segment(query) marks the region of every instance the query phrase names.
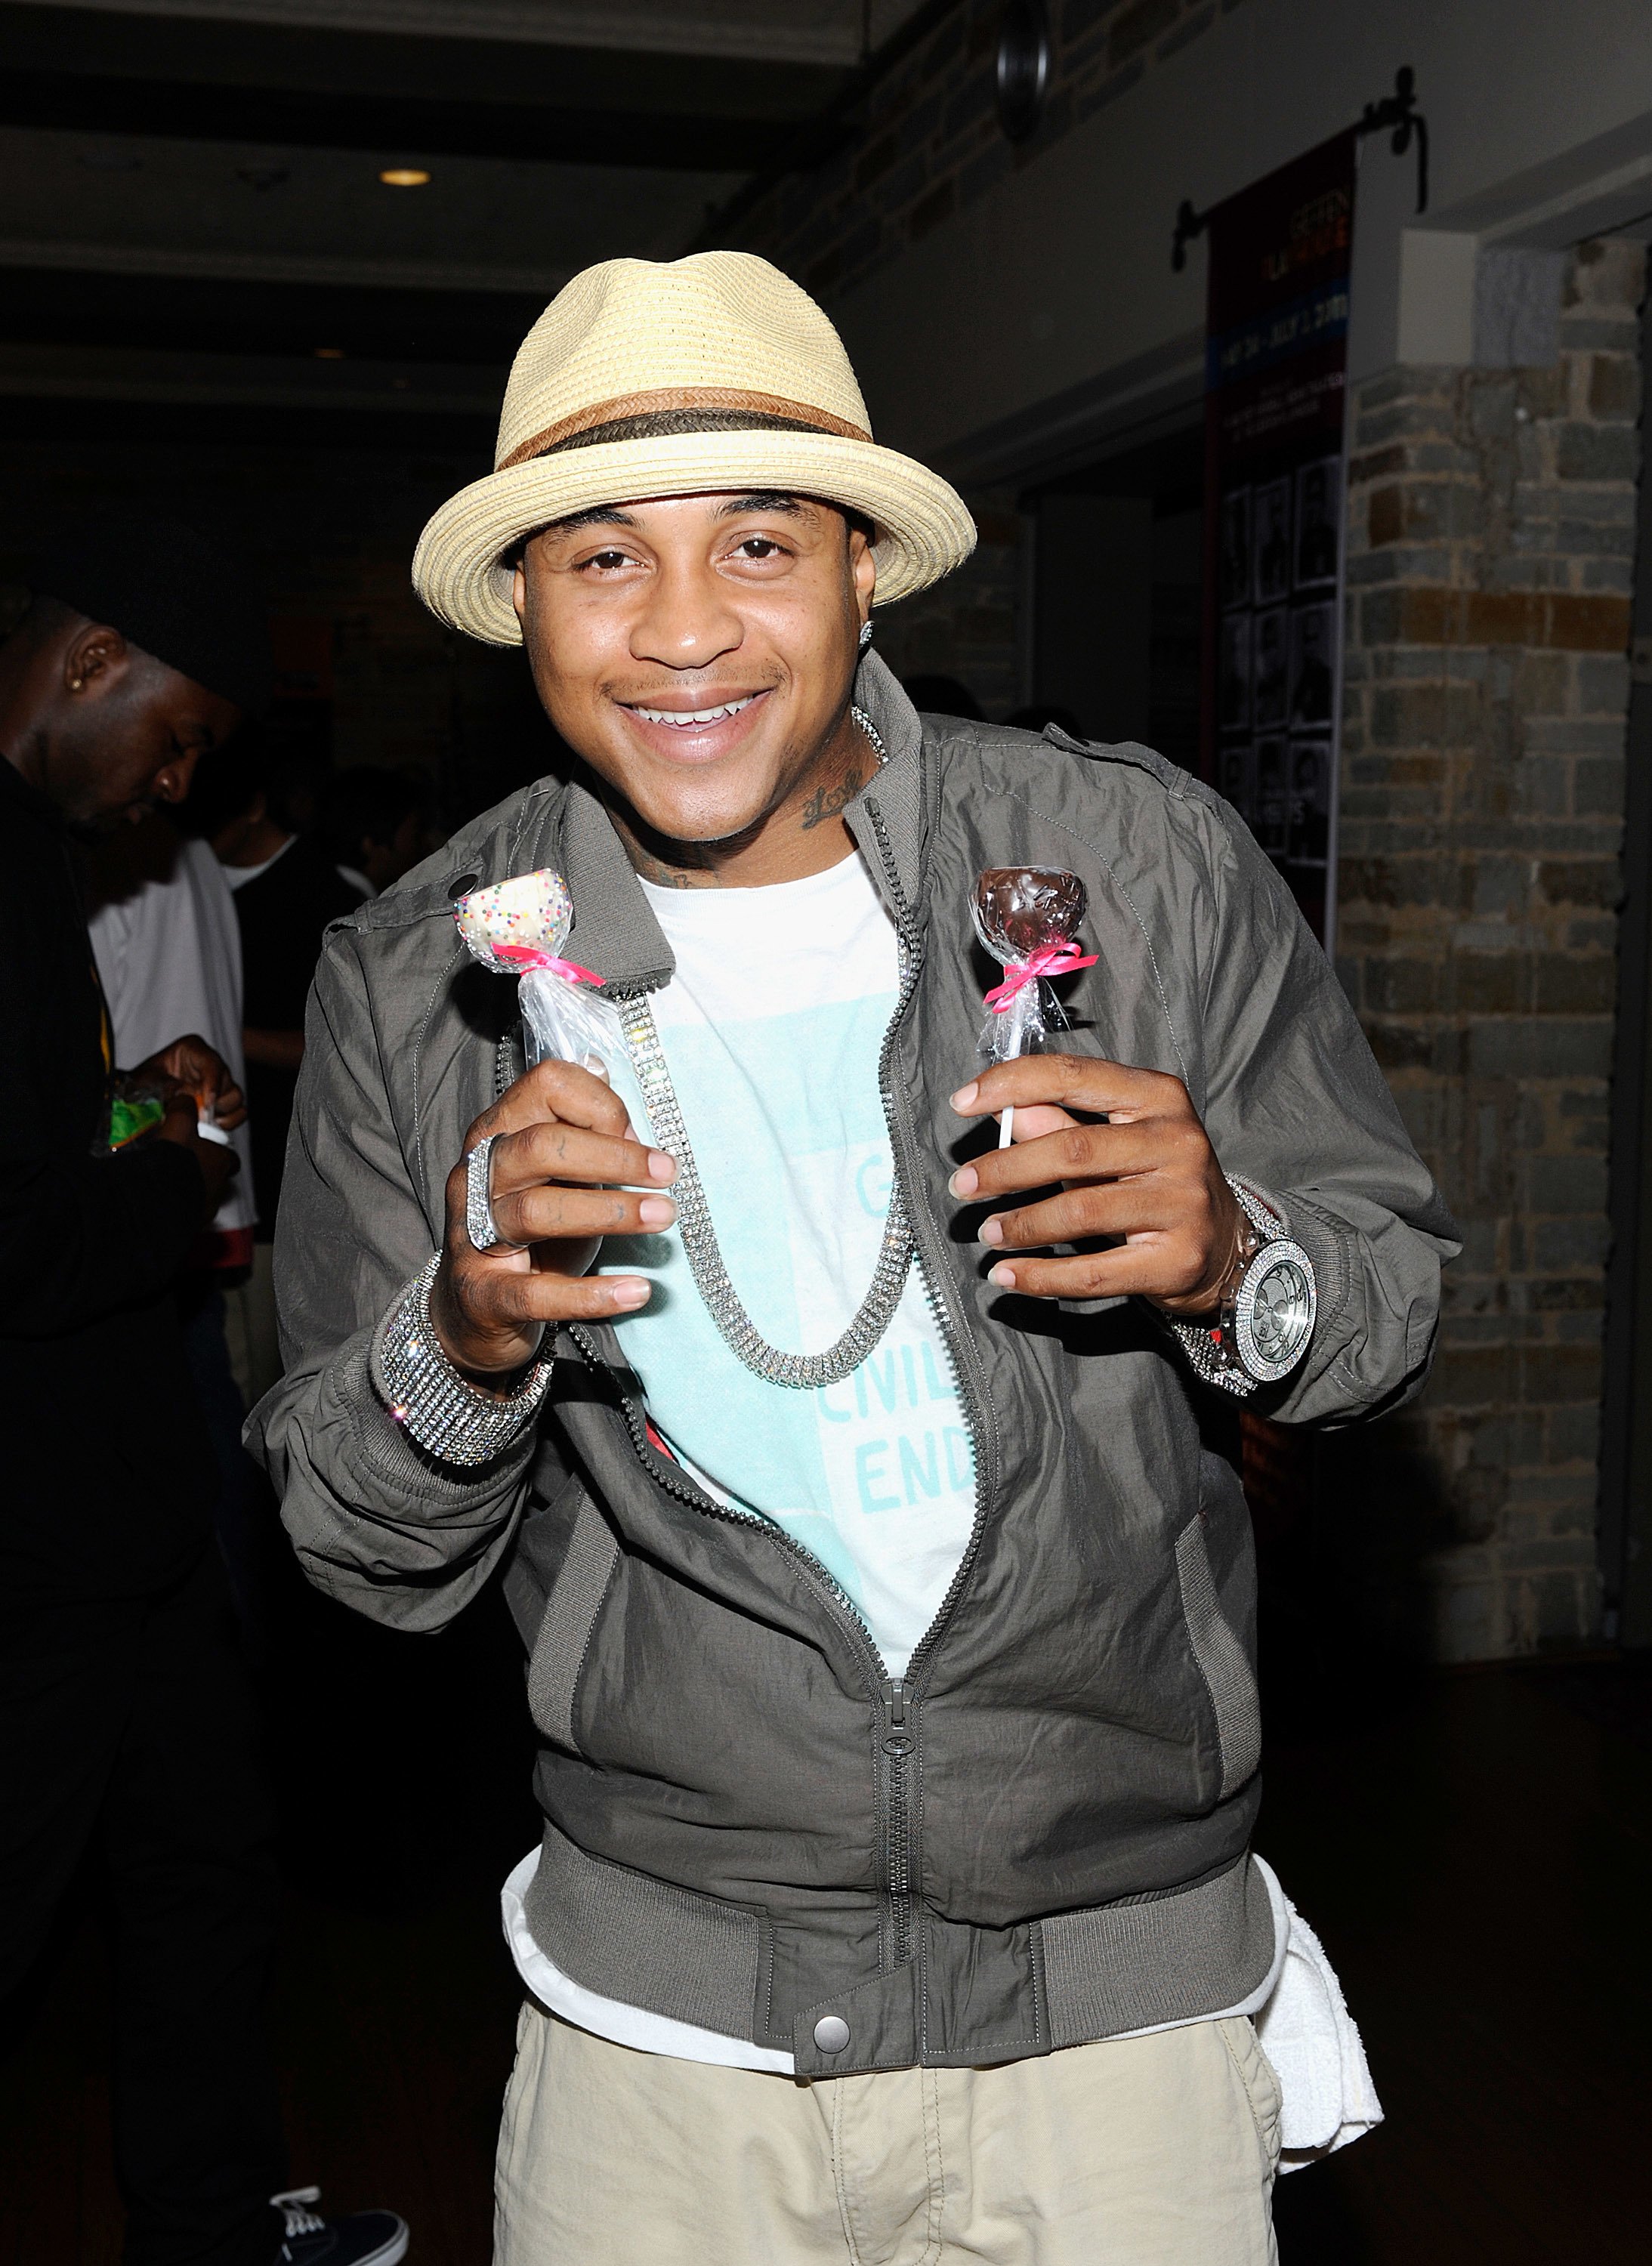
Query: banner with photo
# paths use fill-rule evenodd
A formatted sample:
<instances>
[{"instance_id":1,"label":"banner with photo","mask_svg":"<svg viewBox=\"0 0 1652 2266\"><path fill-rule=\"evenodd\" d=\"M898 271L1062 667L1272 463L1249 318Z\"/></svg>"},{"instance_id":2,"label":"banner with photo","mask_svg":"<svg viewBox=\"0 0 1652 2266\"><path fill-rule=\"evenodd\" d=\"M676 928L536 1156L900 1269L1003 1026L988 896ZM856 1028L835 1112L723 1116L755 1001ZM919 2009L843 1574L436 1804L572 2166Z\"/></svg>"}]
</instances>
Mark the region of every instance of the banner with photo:
<instances>
[{"instance_id":1,"label":"banner with photo","mask_svg":"<svg viewBox=\"0 0 1652 2266\"><path fill-rule=\"evenodd\" d=\"M1202 753L1204 773L1238 808L1289 883L1312 928L1328 947L1334 925L1342 583L1345 369L1357 136L1351 131L1334 138L1215 208L1208 216L1205 650Z\"/></svg>"}]
</instances>

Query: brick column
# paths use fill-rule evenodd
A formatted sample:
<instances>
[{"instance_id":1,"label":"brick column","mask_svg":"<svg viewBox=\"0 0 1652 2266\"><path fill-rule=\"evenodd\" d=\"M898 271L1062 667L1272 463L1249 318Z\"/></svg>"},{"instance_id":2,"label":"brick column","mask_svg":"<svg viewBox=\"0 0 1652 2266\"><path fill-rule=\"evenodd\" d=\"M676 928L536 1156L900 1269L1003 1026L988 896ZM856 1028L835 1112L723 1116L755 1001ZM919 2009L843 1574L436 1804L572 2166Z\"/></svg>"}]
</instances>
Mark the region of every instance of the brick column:
<instances>
[{"instance_id":1,"label":"brick column","mask_svg":"<svg viewBox=\"0 0 1652 2266\"><path fill-rule=\"evenodd\" d=\"M1353 409L1338 968L1417 1141L1464 1227L1466 1252L1449 1274L1439 1361L1423 1401L1334 1461L1356 1484L1351 1509L1378 1548L1389 1606L1422 1622L1432 1650L1446 1658L1492 1657L1593 1636L1597 1617L1595 1534L1604 1283L1607 1132L1638 441L1641 246L1614 240L1581 246L1568 273L1557 364L1530 369L1397 369L1363 384Z\"/></svg>"}]
</instances>

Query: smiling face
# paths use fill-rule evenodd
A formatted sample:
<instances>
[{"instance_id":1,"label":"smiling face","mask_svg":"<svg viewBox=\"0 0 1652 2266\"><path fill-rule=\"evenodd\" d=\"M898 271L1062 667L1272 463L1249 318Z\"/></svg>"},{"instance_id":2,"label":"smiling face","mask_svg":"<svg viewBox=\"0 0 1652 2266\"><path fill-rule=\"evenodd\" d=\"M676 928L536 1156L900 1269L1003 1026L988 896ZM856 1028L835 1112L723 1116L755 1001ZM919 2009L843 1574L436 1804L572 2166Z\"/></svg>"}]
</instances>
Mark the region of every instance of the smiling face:
<instances>
[{"instance_id":1,"label":"smiling face","mask_svg":"<svg viewBox=\"0 0 1652 2266\"><path fill-rule=\"evenodd\" d=\"M516 583L517 607L539 696L559 733L612 790L621 815L669 844L745 848L766 840L763 862L805 872L843 854L841 841L823 860L817 843L800 867L796 863L812 795L843 777L859 742L848 717L860 626L869 610L875 572L868 539L832 505L791 495L715 493L603 507L546 529L527 545Z\"/></svg>"}]
</instances>

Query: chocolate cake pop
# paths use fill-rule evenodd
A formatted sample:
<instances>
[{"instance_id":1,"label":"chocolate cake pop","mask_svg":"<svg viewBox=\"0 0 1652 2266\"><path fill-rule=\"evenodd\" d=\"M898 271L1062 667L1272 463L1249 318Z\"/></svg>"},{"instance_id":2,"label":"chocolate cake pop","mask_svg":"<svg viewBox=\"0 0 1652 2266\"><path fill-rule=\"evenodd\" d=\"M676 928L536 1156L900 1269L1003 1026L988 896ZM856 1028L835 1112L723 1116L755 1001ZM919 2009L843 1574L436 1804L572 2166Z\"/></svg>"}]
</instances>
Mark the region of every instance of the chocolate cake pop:
<instances>
[{"instance_id":1,"label":"chocolate cake pop","mask_svg":"<svg viewBox=\"0 0 1652 2266\"><path fill-rule=\"evenodd\" d=\"M1006 1061L1039 1049L1049 1029L1066 1027L1066 1019L1048 979L1094 964L1095 955L1080 954L1075 935L1086 910L1086 892L1078 876L1061 869L1000 867L983 870L978 877L970 912L979 939L1005 969L1005 980L985 994L990 1012L983 1031L980 1049L991 1062ZM999 1146L1008 1146L1012 1137L1013 1108L1002 1114Z\"/></svg>"}]
</instances>

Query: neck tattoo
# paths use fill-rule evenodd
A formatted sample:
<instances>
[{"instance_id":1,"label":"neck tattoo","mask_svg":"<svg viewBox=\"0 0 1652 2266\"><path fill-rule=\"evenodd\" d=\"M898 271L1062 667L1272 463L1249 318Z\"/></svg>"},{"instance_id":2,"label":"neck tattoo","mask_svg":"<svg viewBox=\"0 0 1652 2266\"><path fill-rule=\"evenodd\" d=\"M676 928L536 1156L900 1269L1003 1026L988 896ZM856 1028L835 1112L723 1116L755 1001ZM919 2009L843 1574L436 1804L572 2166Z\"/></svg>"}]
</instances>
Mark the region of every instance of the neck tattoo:
<instances>
[{"instance_id":1,"label":"neck tattoo","mask_svg":"<svg viewBox=\"0 0 1652 2266\"><path fill-rule=\"evenodd\" d=\"M837 783L819 787L805 804L800 817L800 831L809 832L828 820L840 815L873 775L871 767L863 767L859 758L852 757Z\"/></svg>"},{"instance_id":2,"label":"neck tattoo","mask_svg":"<svg viewBox=\"0 0 1652 2266\"><path fill-rule=\"evenodd\" d=\"M632 861L640 878L658 887L679 890L716 886L715 876L705 872L675 867L654 857L632 839L628 842Z\"/></svg>"},{"instance_id":3,"label":"neck tattoo","mask_svg":"<svg viewBox=\"0 0 1652 2266\"><path fill-rule=\"evenodd\" d=\"M858 706L851 712L858 731L858 743L851 746L837 779L817 787L803 805L799 818L799 831L807 833L841 815L872 778L886 756L882 742L869 717ZM720 886L716 870L707 864L684 866L669 863L645 846L629 824L620 822L620 831L635 869L643 880L660 888L679 890Z\"/></svg>"}]
</instances>

